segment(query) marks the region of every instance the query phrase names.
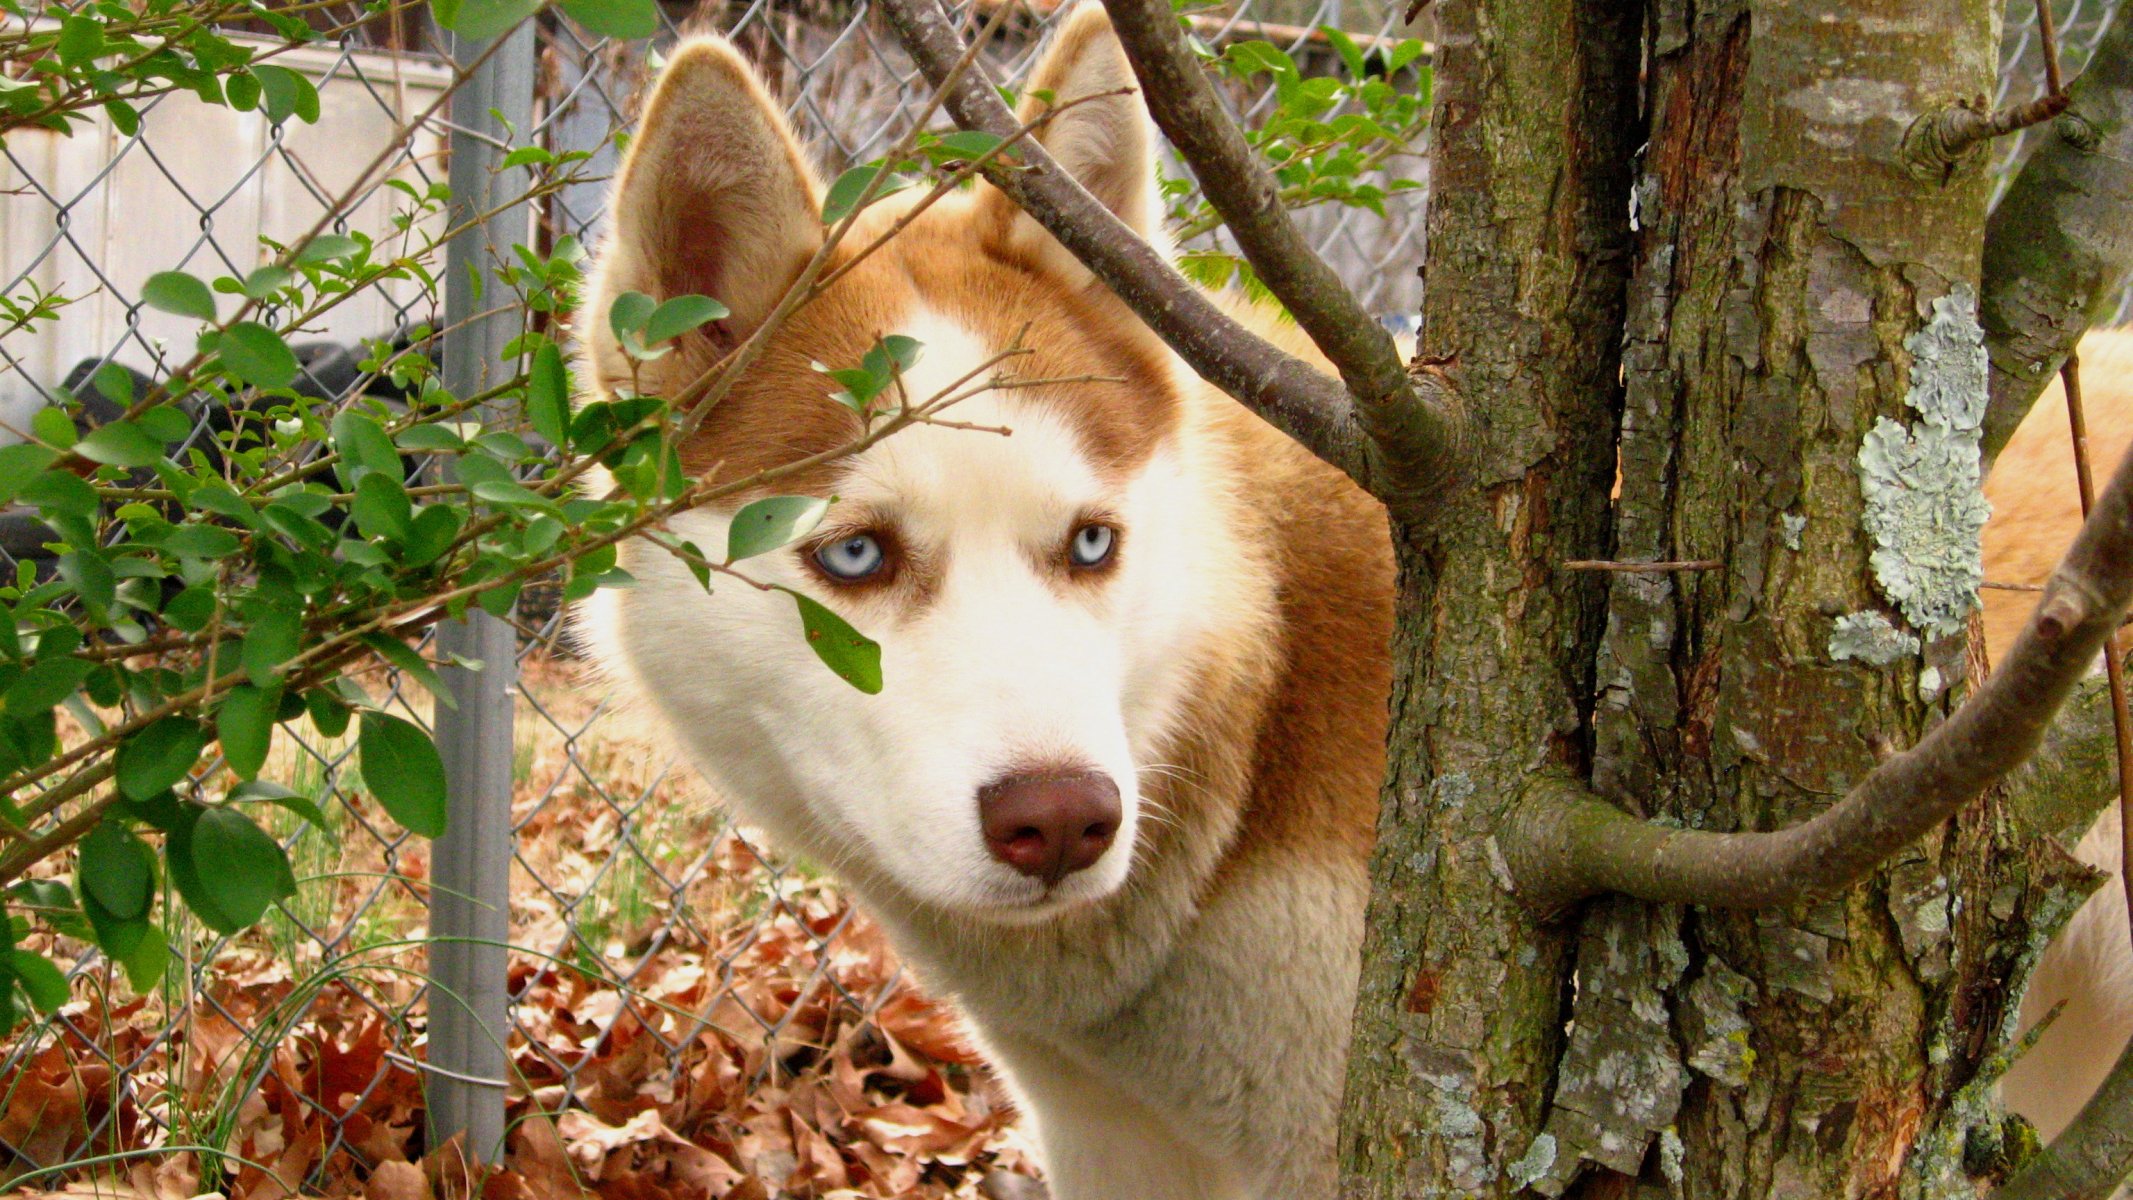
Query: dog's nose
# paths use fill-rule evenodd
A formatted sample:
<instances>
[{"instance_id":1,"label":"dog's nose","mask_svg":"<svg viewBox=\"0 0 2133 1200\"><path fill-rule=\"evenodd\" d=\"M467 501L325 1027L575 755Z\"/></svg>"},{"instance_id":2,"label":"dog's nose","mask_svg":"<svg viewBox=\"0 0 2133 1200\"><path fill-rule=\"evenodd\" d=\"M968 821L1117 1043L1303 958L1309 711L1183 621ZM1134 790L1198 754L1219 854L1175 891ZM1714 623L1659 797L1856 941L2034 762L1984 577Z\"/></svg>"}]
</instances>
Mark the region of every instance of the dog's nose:
<instances>
[{"instance_id":1,"label":"dog's nose","mask_svg":"<svg viewBox=\"0 0 2133 1200\"><path fill-rule=\"evenodd\" d=\"M993 856L1025 875L1052 883L1095 864L1112 842L1122 818L1118 787L1108 775L1093 771L1020 774L1004 778L980 788L978 800L982 832Z\"/></svg>"}]
</instances>

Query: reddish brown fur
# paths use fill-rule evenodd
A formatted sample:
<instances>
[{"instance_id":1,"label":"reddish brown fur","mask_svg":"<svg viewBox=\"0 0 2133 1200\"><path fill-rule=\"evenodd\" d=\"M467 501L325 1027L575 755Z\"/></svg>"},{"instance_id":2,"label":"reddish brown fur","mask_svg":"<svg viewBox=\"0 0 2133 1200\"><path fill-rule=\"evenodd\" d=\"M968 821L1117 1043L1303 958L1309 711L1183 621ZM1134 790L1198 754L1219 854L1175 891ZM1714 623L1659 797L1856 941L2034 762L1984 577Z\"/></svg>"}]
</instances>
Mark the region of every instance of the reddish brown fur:
<instances>
[{"instance_id":1,"label":"reddish brown fur","mask_svg":"<svg viewBox=\"0 0 2133 1200\"><path fill-rule=\"evenodd\" d=\"M1997 460L1984 488L1993 512L1984 534L1984 576L1987 581L2041 584L2062 557L2082 523L2064 392L2056 380L2050 385ZM2082 390L2094 473L2100 489L2133 443L2133 330L2092 332L2080 345ZM1987 644L1995 660L2004 655L2037 605L2036 593L1989 589L1983 595Z\"/></svg>"}]
</instances>

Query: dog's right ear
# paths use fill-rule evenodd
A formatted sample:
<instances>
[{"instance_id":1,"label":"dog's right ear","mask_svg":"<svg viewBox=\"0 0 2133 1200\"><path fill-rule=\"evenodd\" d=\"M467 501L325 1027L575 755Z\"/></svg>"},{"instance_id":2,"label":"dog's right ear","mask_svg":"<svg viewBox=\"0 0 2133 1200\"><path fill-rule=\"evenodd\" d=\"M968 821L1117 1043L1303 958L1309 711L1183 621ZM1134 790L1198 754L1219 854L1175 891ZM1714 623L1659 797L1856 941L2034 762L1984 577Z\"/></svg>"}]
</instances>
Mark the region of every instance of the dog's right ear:
<instances>
[{"instance_id":1,"label":"dog's right ear","mask_svg":"<svg viewBox=\"0 0 2133 1200\"><path fill-rule=\"evenodd\" d=\"M731 316L704 328L723 350L756 329L823 241L819 185L779 108L739 52L722 38L703 37L680 46L659 78L618 178L610 208L612 223L583 325L604 379L628 378L628 370L610 328L608 309L615 297L631 290L660 300L687 294L705 294L728 306Z\"/></svg>"}]
</instances>

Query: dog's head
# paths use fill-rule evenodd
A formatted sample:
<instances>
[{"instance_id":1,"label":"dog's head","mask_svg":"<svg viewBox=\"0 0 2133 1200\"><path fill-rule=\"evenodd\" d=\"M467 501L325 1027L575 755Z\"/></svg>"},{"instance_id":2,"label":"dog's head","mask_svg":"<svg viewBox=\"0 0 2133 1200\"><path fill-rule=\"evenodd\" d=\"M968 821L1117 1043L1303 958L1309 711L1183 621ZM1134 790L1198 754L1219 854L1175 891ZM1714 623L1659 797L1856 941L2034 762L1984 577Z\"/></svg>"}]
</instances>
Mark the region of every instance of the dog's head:
<instances>
[{"instance_id":1,"label":"dog's head","mask_svg":"<svg viewBox=\"0 0 2133 1200\"><path fill-rule=\"evenodd\" d=\"M717 787L753 821L866 886L887 885L919 905L1004 921L1031 921L1113 893L1126 881L1149 809L1144 785L1194 687L1194 646L1216 616L1206 598L1251 570L1223 537L1192 437L1185 369L1086 270L997 190L980 183L913 215L918 188L871 207L825 260L830 286L773 329L760 356L681 452L689 472L735 480L849 444L863 426L820 369L857 366L883 335L909 335L923 346L885 401L969 393L929 423L676 519L673 531L717 558L738 505L770 492L837 498L821 527L793 547L741 564L751 576L815 598L881 644L884 690L865 696L814 660L789 596L719 577L708 595L680 560L640 544L626 558L638 585L597 597L585 621L597 651L649 694ZM613 222L582 324L599 388L672 396L760 328L825 241L821 186L776 106L736 50L715 38L682 46L658 82L615 190ZM1101 11L1090 4L1067 20L1031 81L1027 119L1046 98L1061 109L1040 133L1045 149L1142 237L1160 237L1152 133L1125 59ZM631 363L608 326L614 296L710 294L732 311L653 362Z\"/></svg>"}]
</instances>

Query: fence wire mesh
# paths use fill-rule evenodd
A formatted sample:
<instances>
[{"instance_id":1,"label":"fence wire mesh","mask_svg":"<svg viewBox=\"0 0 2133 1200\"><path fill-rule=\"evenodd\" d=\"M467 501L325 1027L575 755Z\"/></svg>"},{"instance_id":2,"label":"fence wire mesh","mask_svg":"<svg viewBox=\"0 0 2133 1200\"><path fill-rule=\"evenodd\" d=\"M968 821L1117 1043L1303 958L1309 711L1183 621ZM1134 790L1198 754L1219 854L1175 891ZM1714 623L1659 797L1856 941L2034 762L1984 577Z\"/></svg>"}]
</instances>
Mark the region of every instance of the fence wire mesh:
<instances>
[{"instance_id":1,"label":"fence wire mesh","mask_svg":"<svg viewBox=\"0 0 2133 1200\"><path fill-rule=\"evenodd\" d=\"M982 1170L1024 1165L946 1016L911 987L875 930L811 869L779 861L709 800L641 721L621 713L571 653L561 615L531 592L519 611L520 672L511 707L514 851L510 883L508 1109L516 1149L538 1159L576 1138L611 1147L678 1136L695 1145L683 1194L725 1194L748 1183L875 1186L875 1194L972 1194ZM267 773L319 801L330 830L288 819L276 826L304 882L256 931L224 939L178 915L164 931L181 964L153 994L137 995L91 947L71 942L75 1002L0 1047L0 1180L53 1182L49 1171L105 1156L195 1149L235 1159L234 1175L211 1181L237 1194L358 1193L378 1163L420 1155L427 1050L421 948L429 928L429 847L384 819L353 764L351 738L324 738L300 722L286 726ZM166 376L190 326L140 303L149 273L188 266L241 276L260 264L259 238L291 239L325 213L332 231L392 236L389 179L426 189L444 178L445 122L431 121L352 197L363 163L451 80L448 62L367 25L287 59L318 82L325 114L316 125L281 124L167 95L146 103L132 136L100 123L71 137L18 133L0 148L0 296L32 285L86 297L38 336L0 336L0 425L16 428L65 389L87 395L97 368L116 361L152 380ZM599 241L606 183L659 51L687 29L722 30L755 60L828 173L880 156L904 133L925 93L913 65L865 4L760 0L666 10L667 28L649 44L594 39L565 19L542 18L535 119L522 142L591 153L586 178L549 196L535 215L536 239ZM1299 215L1311 239L1373 309L1396 319L1419 309L1423 190L1390 195L1384 214L1330 204ZM1336 61L1316 27L1397 39L1401 6L1377 0L1241 0L1200 19L1203 40L1269 39L1314 71ZM301 351L304 388L337 399L379 386L358 368L359 343L441 320L429 293L388 288L335 312ZM831 1049L903 1079L908 1097L951 1096L953 1115L907 1103L841 1153L827 1145L828 1107L803 1095L803 1076L830 1071ZM2002 99L2042 86L2033 5L2011 0L2004 30ZM2067 75L2078 72L2115 6L2107 0L2055 0ZM1019 81L1052 18L1028 11L1009 21L989 52L996 78ZM431 699L382 670L361 683L412 720L428 723ZM36 566L34 523L0 514L0 567ZM1384 164L1387 177L1427 180L1421 146ZM1236 112L1251 121L1271 97L1232 92ZM1997 150L2003 179L2023 148L2010 138Z\"/></svg>"}]
</instances>

